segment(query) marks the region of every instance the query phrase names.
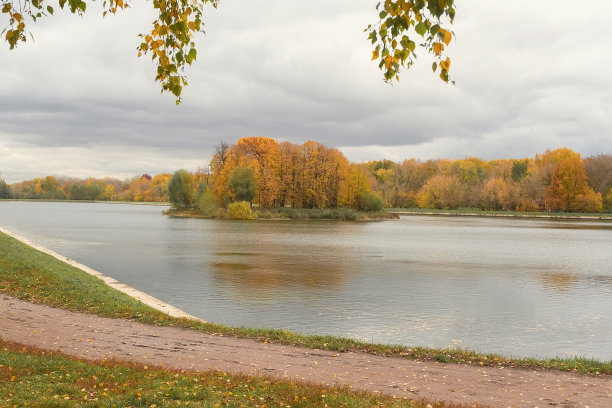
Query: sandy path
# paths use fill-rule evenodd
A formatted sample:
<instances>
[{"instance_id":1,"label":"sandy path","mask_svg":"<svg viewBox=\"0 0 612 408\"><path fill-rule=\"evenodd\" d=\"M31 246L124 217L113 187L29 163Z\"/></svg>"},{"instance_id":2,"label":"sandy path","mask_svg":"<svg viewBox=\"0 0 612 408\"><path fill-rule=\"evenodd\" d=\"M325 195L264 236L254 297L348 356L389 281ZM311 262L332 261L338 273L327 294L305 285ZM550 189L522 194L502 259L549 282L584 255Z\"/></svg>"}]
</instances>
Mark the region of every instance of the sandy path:
<instances>
[{"instance_id":1,"label":"sandy path","mask_svg":"<svg viewBox=\"0 0 612 408\"><path fill-rule=\"evenodd\" d=\"M325 384L346 384L353 388L405 397L447 401L501 407L612 407L612 376L595 377L556 372L540 372L518 369L498 368L425 362L355 353L339 353L263 343L252 340L204 334L184 329L151 326L134 322L80 314L18 300L4 295L0 295L0 337L28 345L59 351L69 355L95 360L112 358L193 371L219 370L236 373L263 374L283 379L296 379Z\"/></svg>"}]
</instances>

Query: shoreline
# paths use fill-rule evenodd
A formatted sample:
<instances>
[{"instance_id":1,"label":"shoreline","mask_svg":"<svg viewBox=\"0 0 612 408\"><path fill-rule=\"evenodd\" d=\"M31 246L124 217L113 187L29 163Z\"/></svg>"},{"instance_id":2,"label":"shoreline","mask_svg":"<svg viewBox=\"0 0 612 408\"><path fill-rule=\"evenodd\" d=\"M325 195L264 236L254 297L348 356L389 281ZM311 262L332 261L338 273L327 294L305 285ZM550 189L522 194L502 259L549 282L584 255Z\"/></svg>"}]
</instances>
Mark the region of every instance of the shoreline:
<instances>
[{"instance_id":1,"label":"shoreline","mask_svg":"<svg viewBox=\"0 0 612 408\"><path fill-rule=\"evenodd\" d=\"M28 246L53 257L92 276L96 277L103 281L106 285L135 299L146 305L173 317L182 318L203 322L205 321L189 314L174 306L164 302L148 294L138 290L113 278L107 276L98 271L31 241L0 226L0 232L1 232L15 239Z\"/></svg>"},{"instance_id":2,"label":"shoreline","mask_svg":"<svg viewBox=\"0 0 612 408\"><path fill-rule=\"evenodd\" d=\"M392 211L400 216L435 216L458 217L489 217L512 218L535 219L566 220L595 220L612 221L612 215L582 215L560 214L532 213L528 214L507 212L509 213L489 213L461 212L439 211L405 211Z\"/></svg>"},{"instance_id":3,"label":"shoreline","mask_svg":"<svg viewBox=\"0 0 612 408\"><path fill-rule=\"evenodd\" d=\"M359 222L384 221L399 220L399 215L393 212L389 211L374 212L370 213L362 211L355 210L353 214L357 216L356 218L342 218L341 216L337 218L310 216L304 216L292 217L288 216L284 217L276 213L266 216L261 216L255 209L254 213L259 214L256 218L248 220L235 220L230 218L216 217L208 217L198 211L191 209L178 209L171 208L161 213L167 217L183 218L206 219L229 221L336 221ZM303 211L304 209L299 209Z\"/></svg>"},{"instance_id":4,"label":"shoreline","mask_svg":"<svg viewBox=\"0 0 612 408\"><path fill-rule=\"evenodd\" d=\"M171 206L171 203L167 202L135 201L125 201L103 200L65 200L43 199L0 199L0 202L34 202L57 203L77 203L110 204L142 205L159 206Z\"/></svg>"}]
</instances>

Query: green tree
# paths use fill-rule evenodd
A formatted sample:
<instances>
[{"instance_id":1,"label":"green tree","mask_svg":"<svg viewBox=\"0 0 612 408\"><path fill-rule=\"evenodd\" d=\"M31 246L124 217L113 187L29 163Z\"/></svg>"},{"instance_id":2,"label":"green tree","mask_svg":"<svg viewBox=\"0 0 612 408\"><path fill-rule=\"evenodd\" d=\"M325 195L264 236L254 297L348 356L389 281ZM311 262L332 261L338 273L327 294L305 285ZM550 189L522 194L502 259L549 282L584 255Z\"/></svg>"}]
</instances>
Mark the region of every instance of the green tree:
<instances>
[{"instance_id":1,"label":"green tree","mask_svg":"<svg viewBox=\"0 0 612 408\"><path fill-rule=\"evenodd\" d=\"M372 192L368 192L363 194L361 198L361 210L369 212L380 211L383 209L384 205L382 197L376 193Z\"/></svg>"},{"instance_id":2,"label":"green tree","mask_svg":"<svg viewBox=\"0 0 612 408\"><path fill-rule=\"evenodd\" d=\"M11 189L4 180L0 180L0 199L8 199L12 198L12 193Z\"/></svg>"},{"instance_id":3,"label":"green tree","mask_svg":"<svg viewBox=\"0 0 612 408\"><path fill-rule=\"evenodd\" d=\"M249 167L235 167L232 171L227 185L230 196L234 201L245 201L251 203L255 196L256 191L257 181L253 169Z\"/></svg>"},{"instance_id":4,"label":"green tree","mask_svg":"<svg viewBox=\"0 0 612 408\"><path fill-rule=\"evenodd\" d=\"M453 33L444 26L453 21L455 14L454 0L384 0L377 4L379 21L365 29L374 48L372 59L378 61L386 81L398 79L401 68L409 68L415 61L417 44L433 55L435 60L432 66L433 72L439 72L442 80L449 81L450 59L444 55L445 48L452 41ZM183 88L187 83L184 73L185 65L191 65L197 56L193 35L204 30L203 11L207 3L216 9L220 0L172 0L160 1L156 0L151 3L158 13L149 32L138 34L142 41L137 51L138 57L149 53L157 67L155 81L159 82L163 92L169 92L176 96L178 105ZM2 0L1 9L8 21L3 33L11 49L28 38L28 25L45 16L55 13L48 0ZM74 14L82 15L86 10L88 2L83 0L59 0L60 9L67 8ZM105 0L103 16L129 7L128 0Z\"/></svg>"},{"instance_id":5,"label":"green tree","mask_svg":"<svg viewBox=\"0 0 612 408\"><path fill-rule=\"evenodd\" d=\"M193 179L192 175L185 170L182 169L175 172L168 184L168 194L170 202L177 208L186 208L192 206L194 202L194 196Z\"/></svg>"},{"instance_id":6,"label":"green tree","mask_svg":"<svg viewBox=\"0 0 612 408\"><path fill-rule=\"evenodd\" d=\"M515 160L513 163L511 172L513 181L518 182L525 176L527 175L529 160L527 159L523 159L525 160Z\"/></svg>"},{"instance_id":7,"label":"green tree","mask_svg":"<svg viewBox=\"0 0 612 408\"><path fill-rule=\"evenodd\" d=\"M604 204L604 208L609 211L612 211L612 188L610 188L610 189L606 196L605 197Z\"/></svg>"}]
</instances>

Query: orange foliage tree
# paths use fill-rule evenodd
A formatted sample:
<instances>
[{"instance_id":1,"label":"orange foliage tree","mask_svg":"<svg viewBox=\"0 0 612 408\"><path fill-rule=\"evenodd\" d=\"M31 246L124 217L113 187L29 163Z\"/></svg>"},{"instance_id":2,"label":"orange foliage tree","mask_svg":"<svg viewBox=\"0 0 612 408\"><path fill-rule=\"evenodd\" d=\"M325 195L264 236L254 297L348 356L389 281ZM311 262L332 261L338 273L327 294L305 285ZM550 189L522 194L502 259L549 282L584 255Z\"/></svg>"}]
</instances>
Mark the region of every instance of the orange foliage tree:
<instances>
[{"instance_id":1,"label":"orange foliage tree","mask_svg":"<svg viewBox=\"0 0 612 408\"><path fill-rule=\"evenodd\" d=\"M564 158L557 163L554 169L552 176L551 183L546 192L546 205L549 211L577 211L596 212L601 211L602 205L602 201L601 194L595 192L588 186L585 168L579 154L575 153Z\"/></svg>"},{"instance_id":2,"label":"orange foliage tree","mask_svg":"<svg viewBox=\"0 0 612 408\"><path fill-rule=\"evenodd\" d=\"M287 142L279 143L273 139L265 137L248 137L241 139L235 144L223 150L219 149L211 161L212 170L214 175L214 193L221 199L227 202L233 199L228 191L228 182L234 168L239 167L247 167L253 169L257 180L257 187L254 202L264 208L289 205L299 208L331 208L351 204L356 201L355 195L360 191L351 184L349 178L349 162L337 149L329 148L317 142L309 141L300 146Z\"/></svg>"}]
</instances>

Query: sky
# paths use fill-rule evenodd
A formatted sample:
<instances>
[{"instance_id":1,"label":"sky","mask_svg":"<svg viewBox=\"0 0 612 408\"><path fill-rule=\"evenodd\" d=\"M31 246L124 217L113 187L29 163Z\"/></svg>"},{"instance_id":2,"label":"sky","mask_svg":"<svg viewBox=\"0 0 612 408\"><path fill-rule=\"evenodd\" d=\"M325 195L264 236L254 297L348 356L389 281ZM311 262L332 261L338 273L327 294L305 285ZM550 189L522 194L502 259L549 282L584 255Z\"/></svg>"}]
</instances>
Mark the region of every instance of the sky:
<instances>
[{"instance_id":1,"label":"sky","mask_svg":"<svg viewBox=\"0 0 612 408\"><path fill-rule=\"evenodd\" d=\"M376 0L311 0L305 3L283 0L221 0L219 8L205 11L206 35L197 36L198 60L186 71L190 85L183 90L183 103L177 107L173 95L160 93L159 85L154 82L155 68L149 57L137 58L138 34L149 30L155 15L150 2L135 2L130 9L102 18L101 4L91 3L83 18L61 11L30 26L34 38L11 52L5 42L0 45L0 166L1 177L10 183L48 175L79 177L131 177L145 173L173 172L181 167L191 171L207 163L219 141L233 143L243 136L266 136L299 144L311 139L341 150L351 161L421 159L480 157L486 159L531 157L546 150L566 146L586 156L612 153L612 83L608 17L612 12L612 1L596 0L586 3L552 0L499 2L471 0L456 0L457 14L452 29L456 36L448 49L455 86L446 84L431 72L432 57L421 49L416 65L402 74L400 83L386 84L376 63L370 60L372 50L363 29L377 20Z\"/></svg>"}]
</instances>

